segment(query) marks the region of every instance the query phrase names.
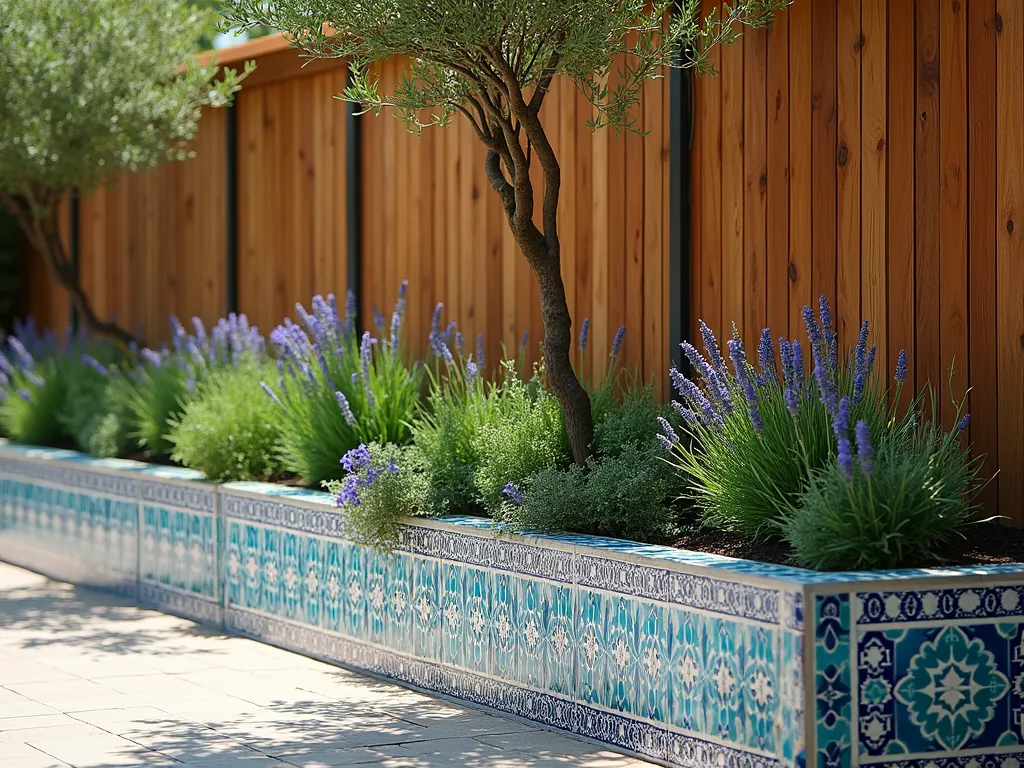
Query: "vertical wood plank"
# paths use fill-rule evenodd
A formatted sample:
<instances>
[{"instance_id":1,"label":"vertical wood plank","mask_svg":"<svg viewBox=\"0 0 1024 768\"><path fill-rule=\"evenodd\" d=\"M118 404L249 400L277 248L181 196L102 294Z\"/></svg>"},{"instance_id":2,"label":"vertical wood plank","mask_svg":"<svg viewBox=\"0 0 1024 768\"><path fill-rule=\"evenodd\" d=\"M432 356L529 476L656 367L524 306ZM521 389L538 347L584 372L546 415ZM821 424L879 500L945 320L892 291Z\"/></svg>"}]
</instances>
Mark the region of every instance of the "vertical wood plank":
<instances>
[{"instance_id":1,"label":"vertical wood plank","mask_svg":"<svg viewBox=\"0 0 1024 768\"><path fill-rule=\"evenodd\" d=\"M731 323L742 329L744 321L744 122L744 45L734 44L721 49L722 137L722 184L721 188L722 262L721 296L722 308L721 328L715 329L721 339L728 338Z\"/></svg>"},{"instance_id":2,"label":"vertical wood plank","mask_svg":"<svg viewBox=\"0 0 1024 768\"><path fill-rule=\"evenodd\" d=\"M789 225L790 178L789 171L790 137L790 78L788 14L782 13L774 20L768 34L768 121L767 260L767 309L766 324L772 331L773 342L787 334L789 313Z\"/></svg>"},{"instance_id":3,"label":"vertical wood plank","mask_svg":"<svg viewBox=\"0 0 1024 768\"><path fill-rule=\"evenodd\" d=\"M882 380L891 385L894 365L900 351L905 351L912 361L915 356L915 229L914 222L915 200L915 174L909 171L910 160L914 155L915 109L914 7L912 3L889 2L889 90L888 101L889 123L889 155L893 160L892 172L889 177L887 223L888 227L888 328L889 367ZM906 405L913 397L913 376L911 368L901 404Z\"/></svg>"},{"instance_id":4,"label":"vertical wood plank","mask_svg":"<svg viewBox=\"0 0 1024 768\"><path fill-rule=\"evenodd\" d=\"M661 80L648 80L643 87L644 127L651 133L645 138L643 171L644 197L644 277L643 364L645 373L653 378L655 395L660 397L664 388L665 370L660 370L664 355L662 328L668 317L663 301L663 287L662 264L665 254L662 225L663 193L662 169L664 164L662 145L664 138L663 126L665 89Z\"/></svg>"},{"instance_id":5,"label":"vertical wood plank","mask_svg":"<svg viewBox=\"0 0 1024 768\"><path fill-rule=\"evenodd\" d=\"M837 187L837 293L834 311L841 355L855 344L861 323L860 293L861 237L861 51L863 44L861 25L861 0L839 0L837 40L837 90L838 110L836 163Z\"/></svg>"},{"instance_id":6,"label":"vertical wood plank","mask_svg":"<svg viewBox=\"0 0 1024 768\"><path fill-rule=\"evenodd\" d=\"M812 4L796 2L788 9L790 110L789 173L790 182L789 219L789 308L788 335L792 339L803 333L802 309L811 303L812 243L811 197L812 191Z\"/></svg>"},{"instance_id":7,"label":"vertical wood plank","mask_svg":"<svg viewBox=\"0 0 1024 768\"><path fill-rule=\"evenodd\" d=\"M834 306L836 293L836 255L837 251L836 218L837 93L836 74L837 59L836 52L837 10L836 0L820 0L813 3L812 22L812 197L812 292L814 301L823 294Z\"/></svg>"},{"instance_id":8,"label":"vertical wood plank","mask_svg":"<svg viewBox=\"0 0 1024 768\"><path fill-rule=\"evenodd\" d=\"M968 5L968 113L969 161L968 184L969 222L969 328L971 437L976 455L984 457L980 473L993 479L982 492L981 501L985 511L990 514L997 512L1000 476L996 474L999 442L997 325L996 298L997 169L996 94L997 86L995 0L975 0Z\"/></svg>"},{"instance_id":9,"label":"vertical wood plank","mask_svg":"<svg viewBox=\"0 0 1024 768\"><path fill-rule=\"evenodd\" d=\"M997 168L999 189L997 239L997 330L999 391L999 461L1001 472L999 488L999 511L1018 524L1024 522L1024 291L1020 290L1024 283L1024 138L1020 132L1024 91L1021 62L1024 57L1024 9L1015 0L997 0L997 18L1003 28L997 39Z\"/></svg>"},{"instance_id":10,"label":"vertical wood plank","mask_svg":"<svg viewBox=\"0 0 1024 768\"><path fill-rule=\"evenodd\" d=\"M941 329L939 319L940 216L941 184L940 168L939 39L940 0L918 0L916 11L917 32L916 63L916 111L917 119L915 160L916 182L916 270L915 274L916 300L916 344L915 367L917 388L930 384L938 405L946 395L945 377L940 358Z\"/></svg>"},{"instance_id":11,"label":"vertical wood plank","mask_svg":"<svg viewBox=\"0 0 1024 768\"><path fill-rule=\"evenodd\" d=\"M742 330L745 342L752 355L761 331L767 324L767 284L766 279L768 158L767 145L767 31L762 29L747 32L742 39L744 50L744 118L743 131L744 195L743 269L744 303Z\"/></svg>"},{"instance_id":12,"label":"vertical wood plank","mask_svg":"<svg viewBox=\"0 0 1024 768\"><path fill-rule=\"evenodd\" d=\"M692 197L693 204L699 207L699 242L694 251L699 270L695 276L695 283L699 289L699 298L694 304L696 319L703 319L711 328L722 329L723 256L722 251L722 186L723 164L722 141L722 76L695 77L696 99L697 135L694 145L697 166ZM716 0L702 0L702 18L719 13ZM709 61L716 71L721 71L721 48L714 48Z\"/></svg>"},{"instance_id":13,"label":"vertical wood plank","mask_svg":"<svg viewBox=\"0 0 1024 768\"><path fill-rule=\"evenodd\" d=\"M940 11L940 75L939 79L941 191L940 208L940 360L944 387L948 382L951 388L942 399L941 413L944 427L951 430L954 426L956 407L953 403L966 396L969 364L968 355L968 305L967 106L967 40L966 5L958 0L942 0ZM952 365L952 377L948 374Z\"/></svg>"},{"instance_id":14,"label":"vertical wood plank","mask_svg":"<svg viewBox=\"0 0 1024 768\"><path fill-rule=\"evenodd\" d=\"M883 382L888 368L887 339L888 335L886 246L887 230L886 222L888 171L887 122L887 0L864 0L862 12L863 46L862 50L861 153L861 258L860 262L861 310L863 316L871 325L871 343L877 345L876 368Z\"/></svg>"}]
</instances>

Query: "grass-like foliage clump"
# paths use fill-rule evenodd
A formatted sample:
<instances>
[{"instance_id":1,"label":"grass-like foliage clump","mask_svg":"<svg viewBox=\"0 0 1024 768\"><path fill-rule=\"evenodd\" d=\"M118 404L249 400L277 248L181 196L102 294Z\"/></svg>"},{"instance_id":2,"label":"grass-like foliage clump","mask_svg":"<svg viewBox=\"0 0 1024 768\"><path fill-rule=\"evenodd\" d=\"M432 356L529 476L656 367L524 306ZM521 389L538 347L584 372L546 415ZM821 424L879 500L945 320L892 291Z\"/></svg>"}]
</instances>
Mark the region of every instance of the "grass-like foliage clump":
<instances>
[{"instance_id":1,"label":"grass-like foliage clump","mask_svg":"<svg viewBox=\"0 0 1024 768\"><path fill-rule=\"evenodd\" d=\"M280 436L275 405L266 397L261 388L265 365L254 359L247 359L234 366L215 371L198 388L196 395L187 403L181 416L172 422L172 429L168 438L173 446L172 458L176 461L203 472L212 480L269 480L281 474Z\"/></svg>"},{"instance_id":2,"label":"grass-like foliage clump","mask_svg":"<svg viewBox=\"0 0 1024 768\"><path fill-rule=\"evenodd\" d=\"M368 332L358 335L355 324L355 298L350 292L342 318L333 296L313 298L311 312L297 304L300 324L287 320L269 335L281 365L276 375L264 382L265 395L276 405L275 421L280 425L282 454L286 469L313 485L341 478L339 457L361 444L373 442L403 444L411 439L410 427L420 395L420 375L416 368L407 364L400 347L405 305L406 286L403 282L387 334L378 340Z\"/></svg>"}]
</instances>

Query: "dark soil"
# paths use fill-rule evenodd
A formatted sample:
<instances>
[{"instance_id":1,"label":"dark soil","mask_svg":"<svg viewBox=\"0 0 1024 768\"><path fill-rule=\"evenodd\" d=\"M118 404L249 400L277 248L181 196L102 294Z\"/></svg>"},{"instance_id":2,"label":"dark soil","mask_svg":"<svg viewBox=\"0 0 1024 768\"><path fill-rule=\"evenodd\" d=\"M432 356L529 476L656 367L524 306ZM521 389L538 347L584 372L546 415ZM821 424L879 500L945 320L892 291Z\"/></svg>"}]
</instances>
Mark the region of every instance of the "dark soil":
<instances>
[{"instance_id":1,"label":"dark soil","mask_svg":"<svg viewBox=\"0 0 1024 768\"><path fill-rule=\"evenodd\" d=\"M950 544L938 563L926 563L921 566L1015 563L1024 563L1024 529L1013 528L992 522L983 522L970 527L966 533L966 539L957 539ZM753 541L739 533L707 529L701 529L681 536L673 545L678 548L710 553L774 564L791 565L791 550L785 542L773 541Z\"/></svg>"}]
</instances>

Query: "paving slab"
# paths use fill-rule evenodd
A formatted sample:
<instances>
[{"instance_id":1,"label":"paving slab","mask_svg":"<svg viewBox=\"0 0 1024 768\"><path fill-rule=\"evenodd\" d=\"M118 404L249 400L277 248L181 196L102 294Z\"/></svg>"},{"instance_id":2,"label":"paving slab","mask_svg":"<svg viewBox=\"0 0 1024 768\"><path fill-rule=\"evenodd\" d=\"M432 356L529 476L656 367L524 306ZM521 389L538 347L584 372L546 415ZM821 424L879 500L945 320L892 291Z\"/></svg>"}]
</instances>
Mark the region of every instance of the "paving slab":
<instances>
[{"instance_id":1,"label":"paving slab","mask_svg":"<svg viewBox=\"0 0 1024 768\"><path fill-rule=\"evenodd\" d=\"M30 572L0 563L0 765L4 768L116 768L120 766L211 768L330 768L352 766L383 768L638 768L651 765L531 723L444 700L177 618L138 608L114 596L51 581Z\"/></svg>"}]
</instances>

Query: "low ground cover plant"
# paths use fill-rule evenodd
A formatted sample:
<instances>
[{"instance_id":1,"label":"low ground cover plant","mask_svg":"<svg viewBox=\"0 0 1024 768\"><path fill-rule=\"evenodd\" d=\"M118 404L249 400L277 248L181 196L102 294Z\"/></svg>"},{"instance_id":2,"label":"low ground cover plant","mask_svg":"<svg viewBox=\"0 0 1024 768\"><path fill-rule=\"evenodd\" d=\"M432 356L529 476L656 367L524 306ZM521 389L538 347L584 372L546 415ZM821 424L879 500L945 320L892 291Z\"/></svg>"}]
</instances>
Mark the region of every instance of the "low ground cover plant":
<instances>
[{"instance_id":1,"label":"low ground cover plant","mask_svg":"<svg viewBox=\"0 0 1024 768\"><path fill-rule=\"evenodd\" d=\"M794 563L817 569L891 568L937 561L973 520L979 467L963 437L970 416L961 413L957 429L943 432L931 400L922 394L900 409L908 362L901 352L891 388L878 373L866 322L853 349L841 354L827 301L804 313L808 344L780 338L777 348L766 329L752 355L735 332L722 348L709 327L700 326L704 352L684 343L690 374L670 372L678 400L664 406L618 362L625 329L619 329L607 360L588 366L605 374L586 386L596 424L590 458L574 463L559 402L550 391L543 361L530 371L510 357L488 367L481 337L469 346L455 324L442 325L443 306L436 306L426 360L411 360L403 340L406 289L404 282L391 317L376 320L378 336L357 331L353 296L340 309L333 296L316 297L264 340L242 315L222 319L209 331L196 319L190 332L173 320L171 345L138 353L77 335L61 342L26 325L6 341L0 359L0 429L17 442L73 446L96 455L127 455L139 447L222 480L275 480L290 477L333 494L354 540L384 549L393 548L406 515L487 515L504 531L574 532L669 544L694 525L787 544ZM580 371L588 351L586 322L576 345Z\"/></svg>"}]
</instances>

